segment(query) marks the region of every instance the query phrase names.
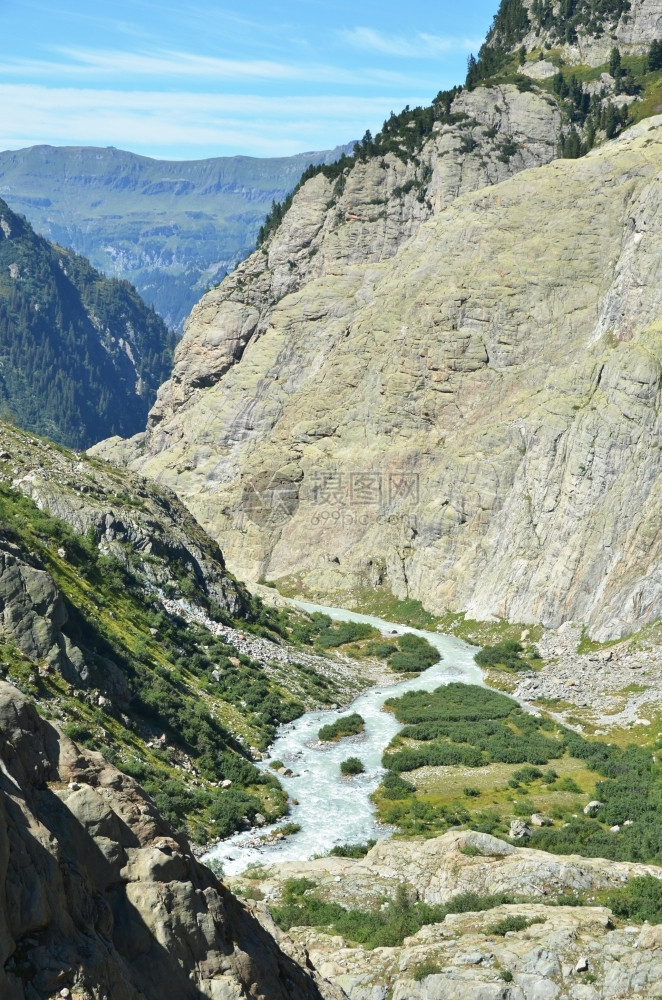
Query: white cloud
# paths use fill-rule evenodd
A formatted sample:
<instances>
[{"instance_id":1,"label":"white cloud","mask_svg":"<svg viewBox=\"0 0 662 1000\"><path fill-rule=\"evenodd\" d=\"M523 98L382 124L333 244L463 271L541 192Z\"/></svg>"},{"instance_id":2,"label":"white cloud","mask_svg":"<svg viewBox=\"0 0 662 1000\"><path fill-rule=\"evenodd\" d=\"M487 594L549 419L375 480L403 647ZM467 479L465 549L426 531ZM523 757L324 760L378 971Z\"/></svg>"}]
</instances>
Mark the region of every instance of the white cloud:
<instances>
[{"instance_id":1,"label":"white cloud","mask_svg":"<svg viewBox=\"0 0 662 1000\"><path fill-rule=\"evenodd\" d=\"M359 27L342 32L343 38L352 46L359 49L408 58L433 58L449 52L478 50L482 40L472 39L461 39L434 35L427 33L420 33L408 38L402 36L388 35L371 28Z\"/></svg>"},{"instance_id":2,"label":"white cloud","mask_svg":"<svg viewBox=\"0 0 662 1000\"><path fill-rule=\"evenodd\" d=\"M125 81L151 78L159 83L174 78L197 85L202 81L224 81L235 82L239 80L328 83L339 85L393 84L402 86L427 88L423 80L416 81L408 74L362 66L357 72L330 65L285 63L265 60L234 60L202 56L195 53L167 50L150 52L65 48L52 49L64 60L4 59L0 64L0 77L7 79L44 79L80 81Z\"/></svg>"},{"instance_id":3,"label":"white cloud","mask_svg":"<svg viewBox=\"0 0 662 1000\"><path fill-rule=\"evenodd\" d=\"M181 157L222 155L230 151L262 156L288 155L304 150L325 148L361 136L367 127L378 127L391 109L425 102L425 98L410 92L382 97L270 97L240 94L99 90L9 84L0 86L0 103L3 109L0 149L15 148L43 143L66 144L113 145L138 151L150 149L149 155Z\"/></svg>"}]
</instances>

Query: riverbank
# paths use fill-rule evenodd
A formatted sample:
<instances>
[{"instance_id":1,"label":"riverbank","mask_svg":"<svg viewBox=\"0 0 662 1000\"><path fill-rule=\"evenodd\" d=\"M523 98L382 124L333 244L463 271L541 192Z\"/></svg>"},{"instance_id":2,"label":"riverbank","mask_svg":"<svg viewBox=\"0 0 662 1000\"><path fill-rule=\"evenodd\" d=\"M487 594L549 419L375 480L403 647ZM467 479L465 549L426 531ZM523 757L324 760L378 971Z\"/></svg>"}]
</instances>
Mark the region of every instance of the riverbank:
<instances>
[{"instance_id":1,"label":"riverbank","mask_svg":"<svg viewBox=\"0 0 662 1000\"><path fill-rule=\"evenodd\" d=\"M474 660L475 648L454 637L416 629L352 611L297 601L293 605L308 613L321 612L338 621L356 621L374 626L386 636L412 632L425 638L440 652L441 660L420 674L404 677L390 672L384 682L370 687L351 702L350 710L361 715L365 723L365 733L330 744L322 744L317 737L320 726L334 722L342 711L311 711L283 728L259 766L265 769L270 759L282 761L292 773L282 779L293 804L287 822L297 824L301 829L286 839L262 844L256 843L256 837L271 836L282 824L241 833L216 844L205 856L205 860L214 858L222 863L227 874L237 873L251 863L304 859L316 853L323 853L340 844L374 839L390 832L376 822L370 795L377 787L382 777L381 755L401 726L391 713L381 711L385 699L416 689L430 690L454 680L481 684L482 675ZM358 756L365 767L364 773L351 778L341 777L340 763L349 756ZM362 668L363 661L352 661L355 671Z\"/></svg>"}]
</instances>

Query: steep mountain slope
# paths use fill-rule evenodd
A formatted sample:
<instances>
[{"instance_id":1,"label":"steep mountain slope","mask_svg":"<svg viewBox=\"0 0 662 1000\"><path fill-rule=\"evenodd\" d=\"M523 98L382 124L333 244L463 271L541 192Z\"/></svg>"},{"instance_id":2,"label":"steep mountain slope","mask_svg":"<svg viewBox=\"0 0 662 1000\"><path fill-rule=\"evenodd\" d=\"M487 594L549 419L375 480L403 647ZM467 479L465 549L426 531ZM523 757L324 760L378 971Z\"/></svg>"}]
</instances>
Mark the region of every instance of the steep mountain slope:
<instances>
[{"instance_id":1,"label":"steep mountain slope","mask_svg":"<svg viewBox=\"0 0 662 1000\"><path fill-rule=\"evenodd\" d=\"M21 425L72 446L82 447L110 432L132 434L143 425L157 387L170 370L174 339L156 313L148 308L128 283L106 279L84 259L37 236L28 223L0 200L0 409L13 415Z\"/></svg>"},{"instance_id":2,"label":"steep mountain slope","mask_svg":"<svg viewBox=\"0 0 662 1000\"><path fill-rule=\"evenodd\" d=\"M350 677L341 660L313 656L301 614L268 611L228 574L218 548L169 491L98 461L88 460L0 423L0 673L31 697L46 717L55 719L82 745L103 751L105 758L143 783L169 821L201 843L251 824L258 815L274 821L287 811L287 797L273 774L260 775L253 762L273 739L276 726L297 717L308 707L347 701L369 681L370 671L360 680ZM303 624L302 641L291 634Z\"/></svg>"},{"instance_id":3,"label":"steep mountain slope","mask_svg":"<svg viewBox=\"0 0 662 1000\"><path fill-rule=\"evenodd\" d=\"M475 617L495 615L556 625L567 619L586 621L597 638L617 636L662 614L659 418L661 361L659 248L662 232L658 189L662 167L662 120L653 118L581 159L541 166L474 193L460 193L489 180L489 163L479 149L475 173L466 167L473 153L454 159L464 141L456 125L442 126L415 160L359 161L337 189L321 174L305 184L274 238L195 308L178 352L173 377L160 391L145 441L132 443L134 467L171 485L222 545L230 565L243 575L280 578L348 603L362 586L386 586L397 596L419 597L431 610L466 609ZM475 118L516 89L503 87L497 101L486 87L460 97ZM414 197L417 173L427 163L438 212ZM131 449L111 442L102 450L130 461Z\"/></svg>"},{"instance_id":4,"label":"steep mountain slope","mask_svg":"<svg viewBox=\"0 0 662 1000\"><path fill-rule=\"evenodd\" d=\"M84 750L38 716L31 702L13 686L0 681L0 991L4 1000L43 1000L55 996L72 996L73 1000L210 1000L262 996L280 1000L335 1000L344 995L307 968L304 949L296 949L302 965L289 956L235 897L192 857L188 844L171 830L137 783L107 763L100 754Z\"/></svg>"},{"instance_id":5,"label":"steep mountain slope","mask_svg":"<svg viewBox=\"0 0 662 1000\"><path fill-rule=\"evenodd\" d=\"M308 163L331 163L343 153L351 151L351 145L334 150L268 159L233 157L181 162L155 160L112 148L38 146L0 153L0 193L15 211L23 212L37 230L46 237L85 256L106 275L129 280L170 326L180 328L186 315L208 285L216 282L254 247L257 232L273 200L280 201L292 189Z\"/></svg>"}]
</instances>

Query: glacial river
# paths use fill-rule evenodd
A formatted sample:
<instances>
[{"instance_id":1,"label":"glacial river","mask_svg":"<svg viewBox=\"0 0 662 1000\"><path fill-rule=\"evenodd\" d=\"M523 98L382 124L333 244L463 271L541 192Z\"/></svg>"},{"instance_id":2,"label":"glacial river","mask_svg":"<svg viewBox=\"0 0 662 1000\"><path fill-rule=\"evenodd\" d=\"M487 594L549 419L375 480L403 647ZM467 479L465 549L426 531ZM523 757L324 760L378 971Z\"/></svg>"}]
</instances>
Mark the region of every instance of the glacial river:
<instances>
[{"instance_id":1,"label":"glacial river","mask_svg":"<svg viewBox=\"0 0 662 1000\"><path fill-rule=\"evenodd\" d=\"M268 768L269 760L278 759L294 772L294 777L282 777L283 786L298 804L292 806L290 815L272 826L237 834L215 846L206 857L222 860L225 875L238 874L250 864L305 860L316 854L324 854L337 844L363 842L388 836L391 831L376 822L369 796L377 787L383 774L381 759L384 750L401 727L392 713L381 710L386 698L412 690L430 690L449 682L481 683L482 675L474 660L476 649L451 636L416 629L343 609L295 601L296 606L307 612L321 611L336 620L369 623L385 634L412 632L426 638L442 655L439 662L420 674L399 682L378 685L365 691L352 704L341 709L309 712L291 724L281 727L260 768ZM320 746L317 736L320 727L350 712L357 712L365 719L365 733ZM299 823L301 830L280 841L257 845L258 838L287 822ZM340 776L340 762L350 756L360 757L366 773L350 778Z\"/></svg>"}]
</instances>

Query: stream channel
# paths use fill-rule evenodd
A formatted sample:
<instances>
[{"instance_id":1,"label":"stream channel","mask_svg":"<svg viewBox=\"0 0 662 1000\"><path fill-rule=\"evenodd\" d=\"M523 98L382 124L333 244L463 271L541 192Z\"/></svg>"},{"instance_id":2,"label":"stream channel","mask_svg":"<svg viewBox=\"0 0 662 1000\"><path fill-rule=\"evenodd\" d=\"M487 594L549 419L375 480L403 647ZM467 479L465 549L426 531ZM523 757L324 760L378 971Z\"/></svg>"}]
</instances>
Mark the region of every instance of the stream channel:
<instances>
[{"instance_id":1,"label":"stream channel","mask_svg":"<svg viewBox=\"0 0 662 1000\"><path fill-rule=\"evenodd\" d=\"M322 612L336 620L361 622L373 625L386 635L410 632L424 637L440 652L442 660L421 673L398 682L378 685L366 690L349 705L337 710L310 711L290 724L281 727L260 767L266 770L270 760L281 760L295 775L281 779L285 789L299 803L291 807L290 815L270 826L239 833L215 845L203 860L217 859L222 862L225 875L237 875L253 862L263 864L307 860L314 854L323 854L339 844L364 842L389 836L390 829L377 823L369 796L377 787L384 772L380 762L383 752L401 726L392 713L381 710L386 699L413 690L432 690L448 682L482 683L481 671L474 661L475 648L452 636L416 629L340 608L326 607L295 600L293 605L309 613ZM357 712L365 719L365 732L359 736L344 738L335 743L320 745L317 734L320 727L350 712ZM362 759L366 772L352 778L340 776L340 763L351 755ZM261 838L289 822L300 825L300 831L281 840L259 844Z\"/></svg>"}]
</instances>

